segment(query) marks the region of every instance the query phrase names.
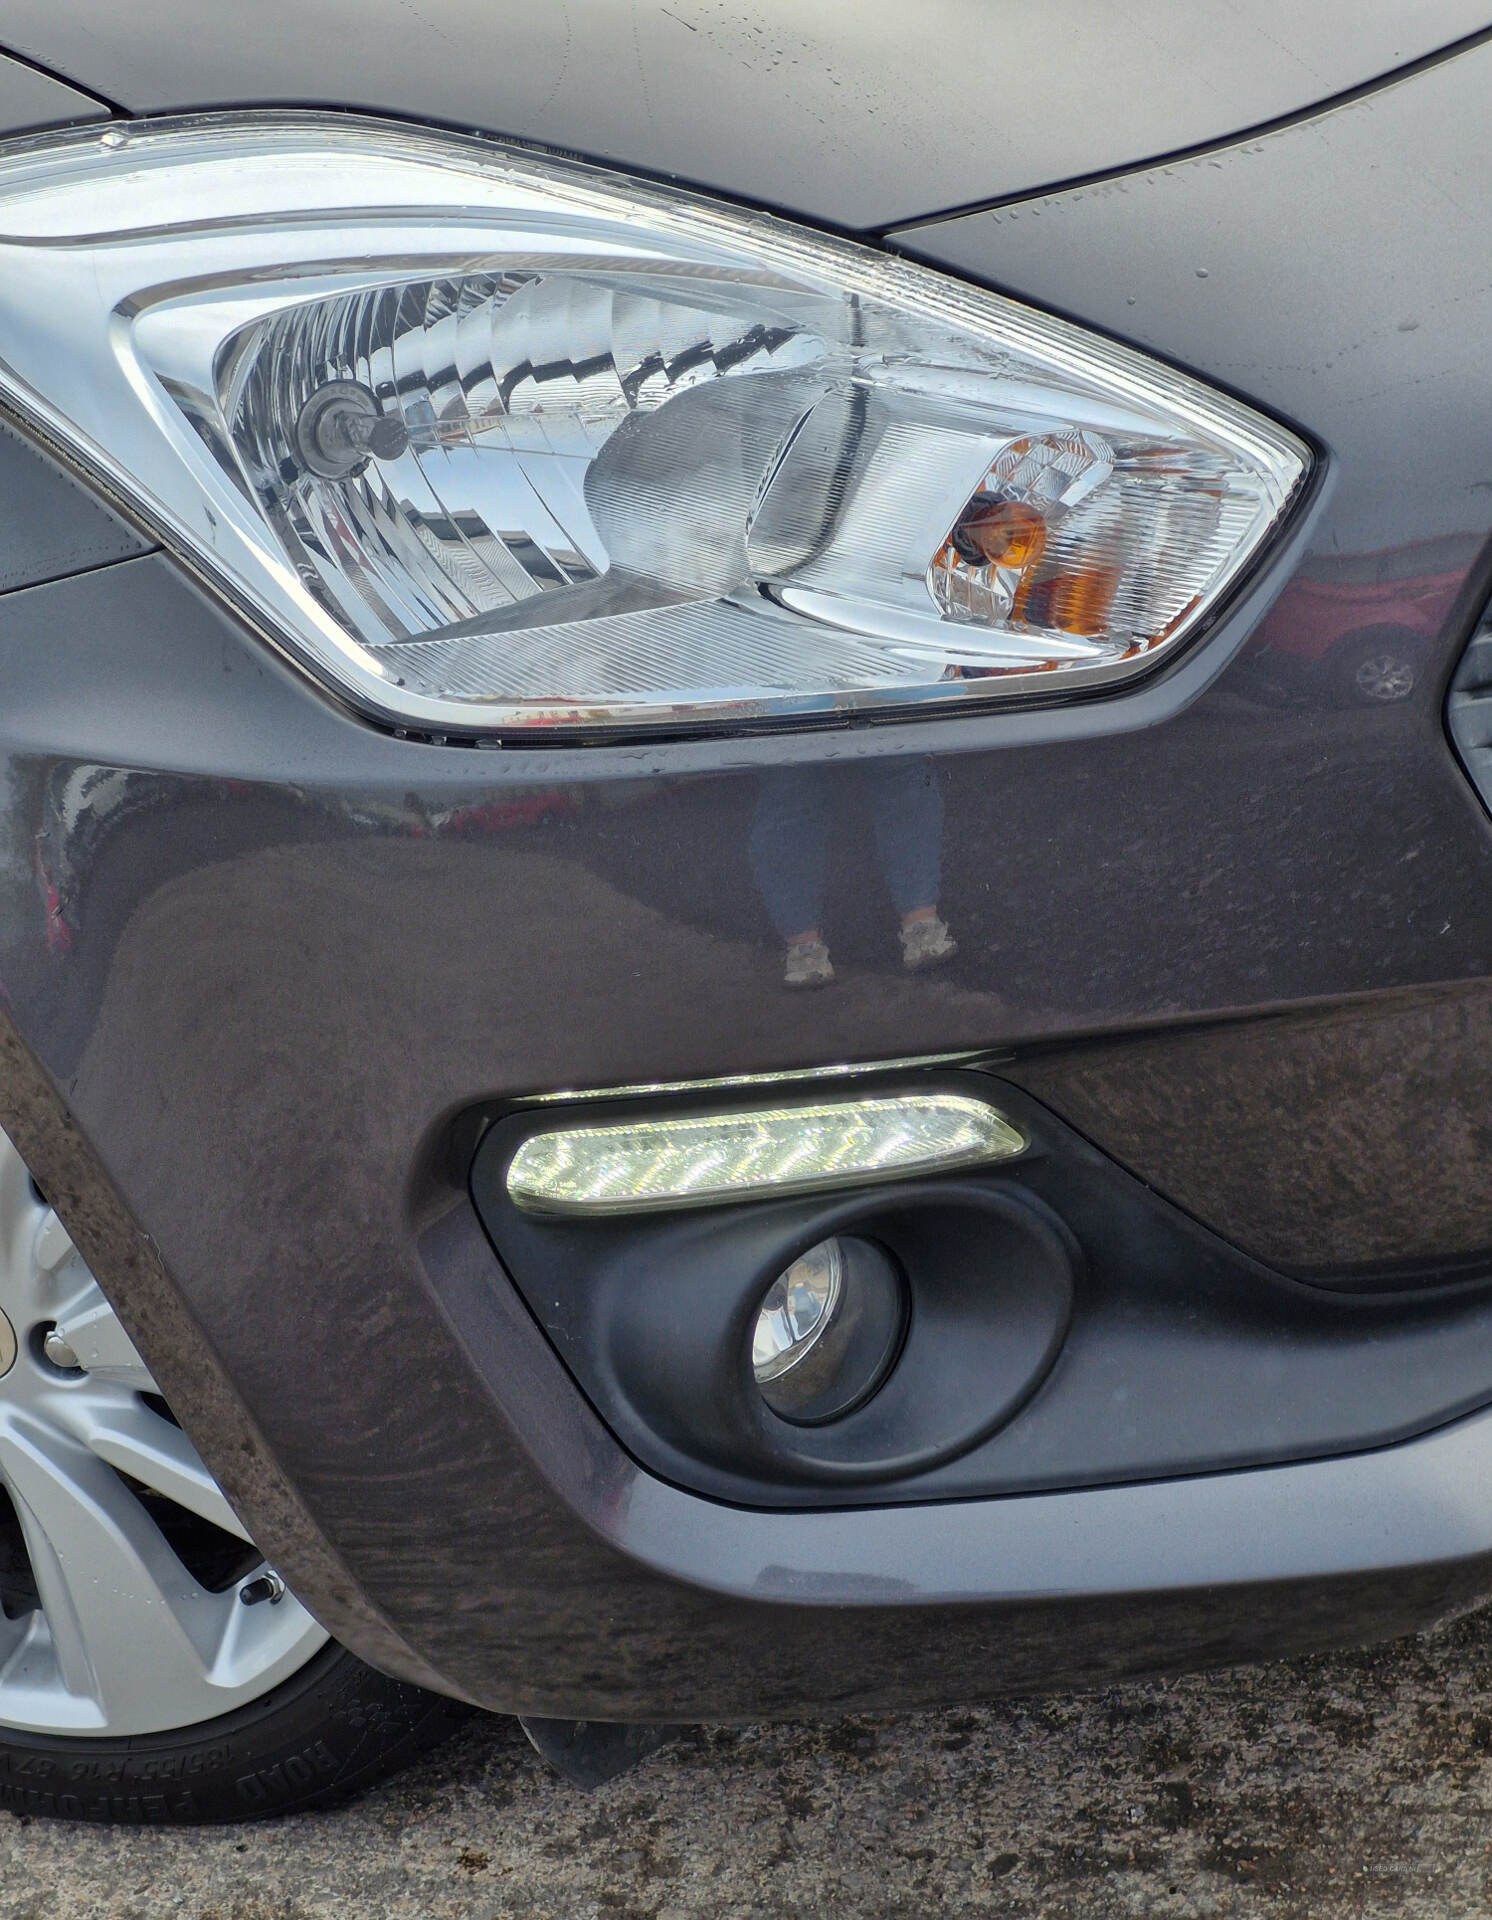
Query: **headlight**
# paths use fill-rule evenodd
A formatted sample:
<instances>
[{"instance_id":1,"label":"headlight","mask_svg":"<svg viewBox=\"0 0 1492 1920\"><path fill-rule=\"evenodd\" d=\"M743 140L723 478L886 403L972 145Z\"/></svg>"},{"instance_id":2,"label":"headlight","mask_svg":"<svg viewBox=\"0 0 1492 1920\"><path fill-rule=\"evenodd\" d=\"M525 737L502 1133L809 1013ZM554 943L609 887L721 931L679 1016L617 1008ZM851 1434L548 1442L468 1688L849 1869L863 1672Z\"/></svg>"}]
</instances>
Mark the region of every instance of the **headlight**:
<instances>
[{"instance_id":1,"label":"headlight","mask_svg":"<svg viewBox=\"0 0 1492 1920\"><path fill-rule=\"evenodd\" d=\"M129 501L303 666L385 723L435 734L707 724L976 701L1110 684L1149 666L1193 632L1278 520L1309 459L1294 436L1223 395L1072 326L912 265L679 193L480 142L357 121L281 115L218 117L17 142L0 154L0 387Z\"/></svg>"}]
</instances>

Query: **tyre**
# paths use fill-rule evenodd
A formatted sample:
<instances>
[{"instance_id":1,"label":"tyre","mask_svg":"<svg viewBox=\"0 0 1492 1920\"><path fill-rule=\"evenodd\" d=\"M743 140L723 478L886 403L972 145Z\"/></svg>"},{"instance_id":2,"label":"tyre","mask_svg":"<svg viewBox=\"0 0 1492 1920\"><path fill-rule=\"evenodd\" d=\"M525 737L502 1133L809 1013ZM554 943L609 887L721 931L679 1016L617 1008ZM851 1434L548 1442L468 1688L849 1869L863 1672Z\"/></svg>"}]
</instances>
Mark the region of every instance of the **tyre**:
<instances>
[{"instance_id":1,"label":"tyre","mask_svg":"<svg viewBox=\"0 0 1492 1920\"><path fill-rule=\"evenodd\" d=\"M1424 665L1417 637L1398 628L1383 628L1360 634L1343 644L1335 659L1337 682L1355 703L1371 705L1393 704L1409 698L1419 685Z\"/></svg>"},{"instance_id":2,"label":"tyre","mask_svg":"<svg viewBox=\"0 0 1492 1920\"><path fill-rule=\"evenodd\" d=\"M0 1133L0 1805L16 1811L114 1823L220 1822L332 1804L394 1771L452 1731L466 1709L376 1672L336 1645L266 1565L170 1411L116 1316L8 1139Z\"/></svg>"}]
</instances>

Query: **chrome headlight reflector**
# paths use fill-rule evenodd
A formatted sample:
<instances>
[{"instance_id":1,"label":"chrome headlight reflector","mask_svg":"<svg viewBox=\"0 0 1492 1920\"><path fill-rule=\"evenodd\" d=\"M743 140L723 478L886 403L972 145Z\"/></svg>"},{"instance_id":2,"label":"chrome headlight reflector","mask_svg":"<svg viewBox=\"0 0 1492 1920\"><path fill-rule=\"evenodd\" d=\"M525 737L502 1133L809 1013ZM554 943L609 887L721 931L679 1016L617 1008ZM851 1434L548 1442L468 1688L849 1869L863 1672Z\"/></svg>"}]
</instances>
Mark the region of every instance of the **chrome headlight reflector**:
<instances>
[{"instance_id":1,"label":"chrome headlight reflector","mask_svg":"<svg viewBox=\"0 0 1492 1920\"><path fill-rule=\"evenodd\" d=\"M974 701L1111 684L1148 667L1193 634L1283 514L1310 460L1295 436L1226 396L1069 324L875 251L615 175L480 142L351 119L289 115L222 116L25 140L0 151L0 391L96 471L310 672L385 723L441 734L699 725Z\"/></svg>"}]
</instances>

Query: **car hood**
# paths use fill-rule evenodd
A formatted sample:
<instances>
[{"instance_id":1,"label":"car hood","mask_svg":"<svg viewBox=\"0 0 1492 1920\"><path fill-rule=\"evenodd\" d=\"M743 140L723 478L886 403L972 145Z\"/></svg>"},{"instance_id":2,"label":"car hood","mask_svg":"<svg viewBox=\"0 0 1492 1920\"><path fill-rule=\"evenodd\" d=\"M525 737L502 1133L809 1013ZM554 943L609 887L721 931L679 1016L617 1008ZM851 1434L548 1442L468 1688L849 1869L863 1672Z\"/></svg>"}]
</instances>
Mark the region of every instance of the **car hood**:
<instances>
[{"instance_id":1,"label":"car hood","mask_svg":"<svg viewBox=\"0 0 1492 1920\"><path fill-rule=\"evenodd\" d=\"M7 0L3 39L14 52L136 114L242 105L341 105L487 131L669 176L850 229L878 229L1147 160L1297 112L1420 58L1489 23L1488 0L1336 0L1061 0L1039 7L994 0L676 0L419 0L261 0L235 8L184 0Z\"/></svg>"}]
</instances>

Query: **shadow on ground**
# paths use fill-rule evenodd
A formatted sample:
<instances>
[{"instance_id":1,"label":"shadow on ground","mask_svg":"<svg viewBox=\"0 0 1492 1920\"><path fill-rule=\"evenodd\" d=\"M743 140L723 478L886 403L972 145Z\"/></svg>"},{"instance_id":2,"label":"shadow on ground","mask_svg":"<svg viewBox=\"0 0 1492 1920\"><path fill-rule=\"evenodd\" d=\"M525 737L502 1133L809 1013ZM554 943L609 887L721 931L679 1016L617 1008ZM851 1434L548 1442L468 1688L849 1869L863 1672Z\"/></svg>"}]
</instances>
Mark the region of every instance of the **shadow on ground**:
<instances>
[{"instance_id":1,"label":"shadow on ground","mask_svg":"<svg viewBox=\"0 0 1492 1920\"><path fill-rule=\"evenodd\" d=\"M873 1920L942 1914L1061 1916L1189 1915L1372 1916L1407 1920L1487 1913L1492 1896L1492 1616L1482 1614L1428 1639L1347 1655L1064 1699L896 1718L863 1716L821 1726L691 1730L631 1774L586 1797L548 1775L510 1721L481 1719L418 1768L346 1810L260 1826L162 1834L71 1828L0 1815L0 1915L5 1920L354 1920L494 1920L513 1914L601 1920L847 1915Z\"/></svg>"}]
</instances>

